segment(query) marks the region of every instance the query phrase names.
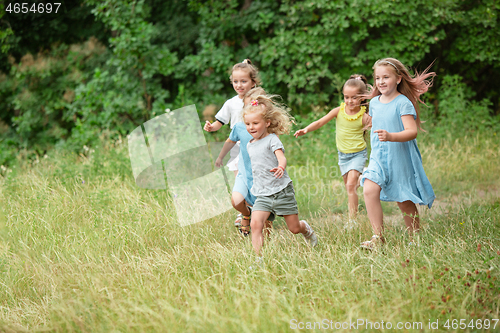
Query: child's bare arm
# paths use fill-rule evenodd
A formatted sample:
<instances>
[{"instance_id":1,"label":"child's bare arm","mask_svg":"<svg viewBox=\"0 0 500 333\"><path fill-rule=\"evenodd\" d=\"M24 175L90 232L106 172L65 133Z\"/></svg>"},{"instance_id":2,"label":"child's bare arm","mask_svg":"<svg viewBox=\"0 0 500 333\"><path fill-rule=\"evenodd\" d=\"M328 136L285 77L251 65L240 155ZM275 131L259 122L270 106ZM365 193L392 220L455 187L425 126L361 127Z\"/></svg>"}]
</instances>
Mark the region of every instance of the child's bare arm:
<instances>
[{"instance_id":1,"label":"child's bare arm","mask_svg":"<svg viewBox=\"0 0 500 333\"><path fill-rule=\"evenodd\" d=\"M372 127L372 117L365 113L363 116L362 120L363 130L366 130Z\"/></svg>"},{"instance_id":2,"label":"child's bare arm","mask_svg":"<svg viewBox=\"0 0 500 333\"><path fill-rule=\"evenodd\" d=\"M318 129L320 128L337 116L340 109L340 107L339 107L332 109L328 114L316 121L312 123L305 128L297 131L294 135L296 137L301 136Z\"/></svg>"},{"instance_id":3,"label":"child's bare arm","mask_svg":"<svg viewBox=\"0 0 500 333\"><path fill-rule=\"evenodd\" d=\"M274 152L278 160L278 167L276 167L270 170L270 172L274 172L274 176L277 178L281 178L283 176L287 163L287 162L286 158L282 149L278 149Z\"/></svg>"},{"instance_id":4,"label":"child's bare arm","mask_svg":"<svg viewBox=\"0 0 500 333\"><path fill-rule=\"evenodd\" d=\"M374 133L377 133L380 141L404 142L412 140L417 137L417 127L416 122L412 115L405 115L401 117L403 123L404 129L403 131L394 133L390 133L385 130L375 130Z\"/></svg>"},{"instance_id":5,"label":"child's bare arm","mask_svg":"<svg viewBox=\"0 0 500 333\"><path fill-rule=\"evenodd\" d=\"M217 121L213 122L215 123L210 123L207 119L205 126L204 124L204 130L208 132L213 132L219 130L222 126L223 125L221 122Z\"/></svg>"},{"instance_id":6,"label":"child's bare arm","mask_svg":"<svg viewBox=\"0 0 500 333\"><path fill-rule=\"evenodd\" d=\"M222 165L222 161L223 159L227 154L234 146L237 143L229 139L227 139L222 148L218 158L217 159L215 163L216 167L221 167Z\"/></svg>"}]
</instances>

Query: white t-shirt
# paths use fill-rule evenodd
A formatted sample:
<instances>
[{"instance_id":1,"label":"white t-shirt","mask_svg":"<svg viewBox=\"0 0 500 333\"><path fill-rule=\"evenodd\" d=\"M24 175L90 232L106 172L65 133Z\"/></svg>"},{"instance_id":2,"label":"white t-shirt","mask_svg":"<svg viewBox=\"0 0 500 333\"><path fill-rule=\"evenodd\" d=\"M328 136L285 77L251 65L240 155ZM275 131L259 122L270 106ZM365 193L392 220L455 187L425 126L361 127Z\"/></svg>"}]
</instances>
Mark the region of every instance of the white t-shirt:
<instances>
[{"instance_id":1,"label":"white t-shirt","mask_svg":"<svg viewBox=\"0 0 500 333\"><path fill-rule=\"evenodd\" d=\"M243 120L241 116L244 104L242 99L237 95L232 98L226 101L215 117L217 120L224 124L230 123L231 130L237 122L241 122Z\"/></svg>"}]
</instances>

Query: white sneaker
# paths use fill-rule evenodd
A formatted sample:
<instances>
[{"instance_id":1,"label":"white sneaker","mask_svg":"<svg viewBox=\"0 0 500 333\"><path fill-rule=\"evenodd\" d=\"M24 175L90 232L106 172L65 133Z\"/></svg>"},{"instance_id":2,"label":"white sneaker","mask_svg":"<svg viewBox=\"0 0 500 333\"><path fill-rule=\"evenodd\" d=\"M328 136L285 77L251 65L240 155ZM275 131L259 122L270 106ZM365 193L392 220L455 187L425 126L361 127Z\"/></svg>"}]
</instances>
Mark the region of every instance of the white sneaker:
<instances>
[{"instance_id":1,"label":"white sneaker","mask_svg":"<svg viewBox=\"0 0 500 333\"><path fill-rule=\"evenodd\" d=\"M305 238L308 243L311 247L315 247L318 243L318 239L317 236L312 228L305 220L301 220L301 222L305 223L306 227L308 231L307 235L304 235Z\"/></svg>"}]
</instances>

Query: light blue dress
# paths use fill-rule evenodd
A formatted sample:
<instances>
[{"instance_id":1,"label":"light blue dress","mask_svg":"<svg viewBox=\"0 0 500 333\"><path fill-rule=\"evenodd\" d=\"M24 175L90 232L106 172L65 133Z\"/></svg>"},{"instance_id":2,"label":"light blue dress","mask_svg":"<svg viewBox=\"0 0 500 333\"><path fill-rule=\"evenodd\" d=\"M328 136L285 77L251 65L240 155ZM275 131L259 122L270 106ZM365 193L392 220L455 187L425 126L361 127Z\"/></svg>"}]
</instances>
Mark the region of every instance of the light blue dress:
<instances>
[{"instance_id":1,"label":"light blue dress","mask_svg":"<svg viewBox=\"0 0 500 333\"><path fill-rule=\"evenodd\" d=\"M379 101L379 95L370 101L369 114L372 118L371 143L371 153L368 168L362 175L361 182L362 187L366 178L381 186L380 199L384 201L394 201L398 202L411 201L416 204L427 205L430 209L435 198L435 194L423 168L421 155L418 148L416 139L405 142L381 142L374 130L383 129L389 132L400 132L405 130L400 116L407 115L413 115L416 120L416 111L410 100L405 95L399 95L390 102L385 104Z\"/></svg>"},{"instance_id":2,"label":"light blue dress","mask_svg":"<svg viewBox=\"0 0 500 333\"><path fill-rule=\"evenodd\" d=\"M242 194L245 199L250 205L254 204L256 198L250 191L253 185L253 180L252 167L247 148L248 142L253 138L247 130L246 125L242 122L237 122L234 126L229 136L230 141L240 142L239 158L238 163L238 173L235 180L233 191Z\"/></svg>"}]
</instances>

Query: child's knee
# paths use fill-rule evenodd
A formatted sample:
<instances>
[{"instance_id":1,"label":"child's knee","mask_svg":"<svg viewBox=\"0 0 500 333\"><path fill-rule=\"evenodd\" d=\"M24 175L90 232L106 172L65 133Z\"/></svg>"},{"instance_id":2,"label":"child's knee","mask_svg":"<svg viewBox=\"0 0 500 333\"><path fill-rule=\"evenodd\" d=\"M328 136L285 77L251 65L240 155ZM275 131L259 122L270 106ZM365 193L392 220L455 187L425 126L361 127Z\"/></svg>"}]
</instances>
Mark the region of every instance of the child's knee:
<instances>
[{"instance_id":1,"label":"child's knee","mask_svg":"<svg viewBox=\"0 0 500 333\"><path fill-rule=\"evenodd\" d=\"M263 221L259 219L252 218L251 221L250 225L252 230L255 231L259 231L263 230L264 226L264 221Z\"/></svg>"},{"instance_id":2,"label":"child's knee","mask_svg":"<svg viewBox=\"0 0 500 333\"><path fill-rule=\"evenodd\" d=\"M354 194L356 193L357 185L359 184L352 182L347 182L346 187L347 193L350 194Z\"/></svg>"},{"instance_id":3,"label":"child's knee","mask_svg":"<svg viewBox=\"0 0 500 333\"><path fill-rule=\"evenodd\" d=\"M233 206L234 207L238 206L245 202L245 197L240 193L236 191L233 191L231 197L231 202Z\"/></svg>"},{"instance_id":4,"label":"child's knee","mask_svg":"<svg viewBox=\"0 0 500 333\"><path fill-rule=\"evenodd\" d=\"M363 189L363 194L365 198L368 198L377 197L380 195L378 191L374 188L373 187L365 186Z\"/></svg>"}]
</instances>

